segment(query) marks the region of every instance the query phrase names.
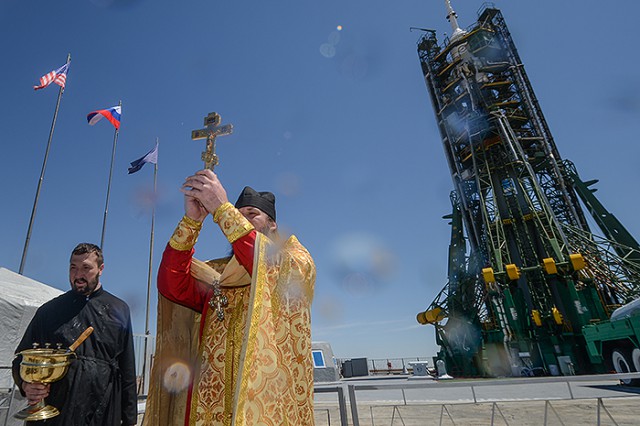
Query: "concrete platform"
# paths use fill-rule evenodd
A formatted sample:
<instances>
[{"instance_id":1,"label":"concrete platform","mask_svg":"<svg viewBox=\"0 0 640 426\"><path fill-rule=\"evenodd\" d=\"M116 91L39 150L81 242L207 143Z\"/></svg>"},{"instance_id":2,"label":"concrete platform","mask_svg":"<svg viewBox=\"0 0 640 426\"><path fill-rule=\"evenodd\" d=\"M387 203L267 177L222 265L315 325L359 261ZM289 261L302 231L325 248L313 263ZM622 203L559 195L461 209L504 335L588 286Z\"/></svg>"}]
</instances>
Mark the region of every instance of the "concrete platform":
<instances>
[{"instance_id":1,"label":"concrete platform","mask_svg":"<svg viewBox=\"0 0 640 426\"><path fill-rule=\"evenodd\" d=\"M591 425L640 425L640 396L603 399L598 413L598 399L543 401L520 401L491 403L403 405L386 404L358 404L359 426L402 425L406 426L455 425L473 426L502 425L519 426L564 425L586 426ZM315 426L341 426L337 405L318 404L315 408ZM348 425L353 426L349 413Z\"/></svg>"}]
</instances>

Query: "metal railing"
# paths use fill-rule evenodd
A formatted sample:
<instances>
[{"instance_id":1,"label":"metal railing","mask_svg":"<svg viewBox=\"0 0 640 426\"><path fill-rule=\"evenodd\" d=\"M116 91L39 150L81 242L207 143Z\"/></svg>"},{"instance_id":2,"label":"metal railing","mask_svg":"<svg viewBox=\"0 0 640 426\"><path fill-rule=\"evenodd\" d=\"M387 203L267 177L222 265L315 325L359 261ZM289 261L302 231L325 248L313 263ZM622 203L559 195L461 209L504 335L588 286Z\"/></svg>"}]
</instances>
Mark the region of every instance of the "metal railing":
<instances>
[{"instance_id":1,"label":"metal railing","mask_svg":"<svg viewBox=\"0 0 640 426\"><path fill-rule=\"evenodd\" d=\"M17 391L11 378L11 366L0 366L0 376L1 374L3 379L0 385L0 423L4 426L8 425L10 420L14 403L15 392Z\"/></svg>"},{"instance_id":2,"label":"metal railing","mask_svg":"<svg viewBox=\"0 0 640 426\"><path fill-rule=\"evenodd\" d=\"M439 381L435 384L433 380L425 379L400 383L385 384L349 383L345 381L340 384L322 385L315 385L314 390L315 394L336 393L341 426L348 426L350 413L352 426L360 426L360 414L358 409L357 392L366 391L400 390L402 394L402 404L384 404L393 409L392 423L397 413L399 419L404 423L398 407L440 405L440 422L445 414L453 421L453 417L446 406L470 404L491 403L491 425L496 415L504 417L497 403L523 401L520 399L498 398L479 398L477 390L484 387L495 386L524 385L562 383L566 384L566 397L560 398L538 399L534 400L545 402L544 417L544 424L546 424L549 412L554 413L559 420L559 416L550 401L569 400L582 400L593 399L597 400L596 424L600 425L602 413L606 414L612 422L616 423L611 414L604 405L603 400L610 398L628 398L632 396L638 397L640 390L630 396L622 397L596 397L576 396L571 384L578 382L600 382L615 381L625 379L640 379L640 373L626 373L599 375L517 378L459 381ZM472 396L466 400L459 400L455 402L425 401L418 404L409 404L405 392L410 390L433 389L434 385L440 390L444 388L468 388ZM0 394L0 424L7 425L10 414L11 404L16 388L8 389L5 395ZM376 404L368 404L373 424L373 408ZM347 387L349 410L348 410L344 391ZM142 359L137 358L137 362L142 363ZM327 411L329 426L331 421ZM11 367L0 367L5 370Z\"/></svg>"},{"instance_id":3,"label":"metal railing","mask_svg":"<svg viewBox=\"0 0 640 426\"><path fill-rule=\"evenodd\" d=\"M601 400L613 397L576 397L570 383L579 382L601 382L626 379L640 379L640 372L633 373L574 376L540 377L528 378L515 378L463 381L437 381L438 390L445 388L469 388L472 396L469 400L444 403L440 401L425 401L415 405L441 405L441 420L445 411L453 421L445 406L465 404L492 403L492 425L496 407L499 411L496 402L522 401L522 399L496 398L478 398L476 391L479 388L491 386L522 385L561 383L565 383L567 387L567 398L534 399L538 401L545 401L545 412L544 416L546 425L548 408L551 400L572 400L597 399L597 424L600 425L601 407L614 423L615 422ZM356 392L360 391L402 390L403 403L390 405L393 409L393 416L398 411L397 406L408 406L405 391L420 389L433 389L434 384L432 380L420 382L378 385L380 384L347 384L351 417L353 426L360 426L359 413ZM633 393L636 398L639 393ZM552 405L551 410L555 411Z\"/></svg>"},{"instance_id":4,"label":"metal railing","mask_svg":"<svg viewBox=\"0 0 640 426\"><path fill-rule=\"evenodd\" d=\"M152 362L155 352L155 346L156 340L155 335L146 336L142 334L134 334L133 338L134 342L135 364L135 369L137 377L137 389L138 395L148 395L149 380Z\"/></svg>"},{"instance_id":5,"label":"metal railing","mask_svg":"<svg viewBox=\"0 0 640 426\"><path fill-rule=\"evenodd\" d=\"M412 371L412 363L419 362L426 362L429 364L433 361L433 357L405 357L403 358L375 358L367 359L367 368L370 375L410 374ZM340 369L344 362L352 359L349 358L336 358L337 367Z\"/></svg>"},{"instance_id":6,"label":"metal railing","mask_svg":"<svg viewBox=\"0 0 640 426\"><path fill-rule=\"evenodd\" d=\"M345 400L343 387L340 385L333 386L314 386L314 393L331 393L336 392L338 400L340 421L341 426L348 426L347 415L346 401ZM329 413L327 418L329 426L330 426L330 418Z\"/></svg>"}]
</instances>

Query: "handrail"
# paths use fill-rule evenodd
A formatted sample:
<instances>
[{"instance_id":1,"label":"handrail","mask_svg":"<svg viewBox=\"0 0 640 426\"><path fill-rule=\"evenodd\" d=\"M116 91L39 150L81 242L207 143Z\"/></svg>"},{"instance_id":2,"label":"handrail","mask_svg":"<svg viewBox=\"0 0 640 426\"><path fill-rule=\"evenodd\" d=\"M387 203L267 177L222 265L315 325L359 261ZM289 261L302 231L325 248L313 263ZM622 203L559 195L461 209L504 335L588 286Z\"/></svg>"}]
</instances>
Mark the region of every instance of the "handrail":
<instances>
[{"instance_id":1,"label":"handrail","mask_svg":"<svg viewBox=\"0 0 640 426\"><path fill-rule=\"evenodd\" d=\"M314 393L328 393L337 392L338 396L339 409L341 426L348 426L347 417L347 412L345 399L344 395L344 391L342 385L337 385L333 386L314 386Z\"/></svg>"},{"instance_id":2,"label":"handrail","mask_svg":"<svg viewBox=\"0 0 640 426\"><path fill-rule=\"evenodd\" d=\"M1 413L0 415L0 419L4 419L0 422L3 426L7 425L11 414L11 410L14 399L16 388L12 381L9 387L2 387L1 389L7 389L8 400L6 406L4 404L0 407L0 411L6 411L3 418ZM11 371L12 366L0 366L0 370L7 370Z\"/></svg>"},{"instance_id":3,"label":"handrail","mask_svg":"<svg viewBox=\"0 0 640 426\"><path fill-rule=\"evenodd\" d=\"M631 379L640 379L640 372L634 372L632 373L626 373L590 375L539 377L469 380L457 380L453 381L445 380L430 379L400 384L371 385L373 384L348 384L349 403L351 408L352 422L353 426L359 426L359 420L356 395L357 390L365 391L378 390L390 390L401 389L403 390L432 388L436 386L440 389L444 387L453 388L465 387L470 388L473 396L473 403L479 403L475 391L476 387L511 385L555 383L567 383L570 400L579 399L593 399L593 397L582 397L576 398L571 388L570 382L586 382ZM480 400L483 403L500 402L506 402L510 400L503 398L497 399L493 399L489 398ZM425 405L433 405L442 404L441 402L426 402ZM448 406L456 403L447 402ZM457 402L460 404L469 402ZM636 393L631 396L638 396Z\"/></svg>"}]
</instances>

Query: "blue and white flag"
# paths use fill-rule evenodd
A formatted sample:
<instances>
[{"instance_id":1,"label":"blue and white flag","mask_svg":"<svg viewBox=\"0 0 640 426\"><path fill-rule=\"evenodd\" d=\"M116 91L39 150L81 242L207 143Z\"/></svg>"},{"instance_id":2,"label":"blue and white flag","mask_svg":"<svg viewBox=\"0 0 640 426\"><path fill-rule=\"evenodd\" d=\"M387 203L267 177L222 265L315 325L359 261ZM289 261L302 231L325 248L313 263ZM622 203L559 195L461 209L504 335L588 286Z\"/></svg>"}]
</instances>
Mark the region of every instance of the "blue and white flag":
<instances>
[{"instance_id":1,"label":"blue and white flag","mask_svg":"<svg viewBox=\"0 0 640 426\"><path fill-rule=\"evenodd\" d=\"M128 174L132 174L138 171L147 163L157 164L158 150L158 143L156 143L155 147L150 151L142 157L130 163L132 165L128 169Z\"/></svg>"}]
</instances>

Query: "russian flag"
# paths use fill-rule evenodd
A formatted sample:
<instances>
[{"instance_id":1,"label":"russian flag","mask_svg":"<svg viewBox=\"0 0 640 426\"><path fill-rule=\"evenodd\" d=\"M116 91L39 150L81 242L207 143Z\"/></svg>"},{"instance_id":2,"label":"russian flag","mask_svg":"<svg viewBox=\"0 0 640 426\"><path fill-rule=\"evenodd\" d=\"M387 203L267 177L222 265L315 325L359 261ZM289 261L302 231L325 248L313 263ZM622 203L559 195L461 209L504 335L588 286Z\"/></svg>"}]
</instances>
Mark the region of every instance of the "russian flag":
<instances>
[{"instance_id":1,"label":"russian flag","mask_svg":"<svg viewBox=\"0 0 640 426\"><path fill-rule=\"evenodd\" d=\"M120 125L121 113L121 106L115 106L110 108L101 110L93 111L87 115L88 125L94 125L104 117L117 129L119 130Z\"/></svg>"}]
</instances>

